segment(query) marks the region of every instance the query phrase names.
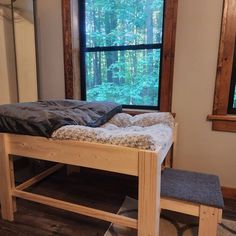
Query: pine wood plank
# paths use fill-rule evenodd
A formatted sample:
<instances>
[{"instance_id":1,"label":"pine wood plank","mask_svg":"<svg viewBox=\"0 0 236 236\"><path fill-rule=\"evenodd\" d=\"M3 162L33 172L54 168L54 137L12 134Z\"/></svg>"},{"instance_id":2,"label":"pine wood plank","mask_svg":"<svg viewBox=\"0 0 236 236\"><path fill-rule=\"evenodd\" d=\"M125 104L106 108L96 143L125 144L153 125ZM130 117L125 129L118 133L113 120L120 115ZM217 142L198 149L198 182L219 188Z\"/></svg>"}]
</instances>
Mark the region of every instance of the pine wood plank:
<instances>
[{"instance_id":1,"label":"pine wood plank","mask_svg":"<svg viewBox=\"0 0 236 236\"><path fill-rule=\"evenodd\" d=\"M11 157L9 159L8 152L9 148L6 135L0 133L0 176L1 196L1 208L2 218L11 221L15 220L14 219L14 212L13 214L15 204L13 199L12 196L11 191L13 183L12 178L12 171L11 167L13 166Z\"/></svg>"},{"instance_id":2,"label":"pine wood plank","mask_svg":"<svg viewBox=\"0 0 236 236\"><path fill-rule=\"evenodd\" d=\"M202 205L201 205L200 209L200 213L199 228L198 236L216 236L217 231L218 219L219 209Z\"/></svg>"},{"instance_id":3,"label":"pine wood plank","mask_svg":"<svg viewBox=\"0 0 236 236\"><path fill-rule=\"evenodd\" d=\"M9 144L11 148L11 154L44 160L67 164L78 166L91 168L114 172L126 174L136 176L138 175L138 149L133 148L129 148L113 145L92 143L90 142L83 142L68 140L62 140L64 141L48 139L43 137L35 137L23 135L17 135L7 134Z\"/></svg>"},{"instance_id":4,"label":"pine wood plank","mask_svg":"<svg viewBox=\"0 0 236 236\"><path fill-rule=\"evenodd\" d=\"M13 190L12 192L15 197L18 197L27 200L47 205L53 207L65 210L72 212L81 214L87 216L92 217L106 221L125 226L133 228L137 228L137 220L126 217L112 213L107 212L75 204L52 198L32 193L22 191L18 190Z\"/></svg>"},{"instance_id":5,"label":"pine wood plank","mask_svg":"<svg viewBox=\"0 0 236 236\"><path fill-rule=\"evenodd\" d=\"M23 190L29 187L42 180L48 176L54 173L60 169L65 165L62 164L57 164L52 167L44 171L36 176L33 177L25 182L21 184L16 187L17 190Z\"/></svg>"},{"instance_id":6,"label":"pine wood plank","mask_svg":"<svg viewBox=\"0 0 236 236\"><path fill-rule=\"evenodd\" d=\"M161 162L157 154L144 152L140 151L139 154L139 176L138 211L138 236L159 236L160 209L160 191L161 169Z\"/></svg>"},{"instance_id":7,"label":"pine wood plank","mask_svg":"<svg viewBox=\"0 0 236 236\"><path fill-rule=\"evenodd\" d=\"M190 202L180 201L180 200L164 198L162 196L161 201L161 209L163 209L173 211L190 215L199 217L200 211L200 206L199 204L195 204Z\"/></svg>"}]
</instances>

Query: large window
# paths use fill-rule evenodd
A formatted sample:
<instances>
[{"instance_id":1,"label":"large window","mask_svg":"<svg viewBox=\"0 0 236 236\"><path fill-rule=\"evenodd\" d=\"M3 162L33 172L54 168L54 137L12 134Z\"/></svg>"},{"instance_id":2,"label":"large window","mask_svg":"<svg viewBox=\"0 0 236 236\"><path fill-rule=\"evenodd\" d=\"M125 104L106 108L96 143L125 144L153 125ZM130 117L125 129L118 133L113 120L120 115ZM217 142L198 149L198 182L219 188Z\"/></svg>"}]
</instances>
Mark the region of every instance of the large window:
<instances>
[{"instance_id":1,"label":"large window","mask_svg":"<svg viewBox=\"0 0 236 236\"><path fill-rule=\"evenodd\" d=\"M64 55L65 85L66 98L103 101L108 100L117 102L132 108L144 108L157 109L161 111L171 111L172 92L176 29L177 11L178 0L79 0L62 0L63 31ZM140 112L135 110L129 112Z\"/></svg>"},{"instance_id":2,"label":"large window","mask_svg":"<svg viewBox=\"0 0 236 236\"><path fill-rule=\"evenodd\" d=\"M164 0L145 0L141 1L133 0L80 0L80 20L81 58L82 64L81 68L82 88L82 98L90 101L94 100L101 101L113 101L127 106L146 107L150 107L159 108L159 95L161 72L161 64L163 28Z\"/></svg>"},{"instance_id":3,"label":"large window","mask_svg":"<svg viewBox=\"0 0 236 236\"><path fill-rule=\"evenodd\" d=\"M234 114L236 114L236 37L235 39L234 52L234 56L232 70L232 74L231 79L232 79L231 83L230 92L229 101L229 105L228 112Z\"/></svg>"}]
</instances>

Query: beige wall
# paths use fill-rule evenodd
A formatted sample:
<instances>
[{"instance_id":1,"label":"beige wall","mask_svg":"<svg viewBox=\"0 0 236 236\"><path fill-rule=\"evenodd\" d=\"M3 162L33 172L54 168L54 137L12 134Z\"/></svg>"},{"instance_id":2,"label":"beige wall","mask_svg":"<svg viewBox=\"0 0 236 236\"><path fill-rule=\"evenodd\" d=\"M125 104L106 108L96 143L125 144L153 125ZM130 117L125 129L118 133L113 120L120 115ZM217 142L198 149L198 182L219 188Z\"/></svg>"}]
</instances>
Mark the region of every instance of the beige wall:
<instances>
[{"instance_id":1,"label":"beige wall","mask_svg":"<svg viewBox=\"0 0 236 236\"><path fill-rule=\"evenodd\" d=\"M17 72L18 88L19 98L19 102L24 102L35 101L38 99L37 78L36 64L35 43L35 34L33 6L33 1L29 0L16 0L14 3L14 18L15 40L16 50Z\"/></svg>"},{"instance_id":2,"label":"beige wall","mask_svg":"<svg viewBox=\"0 0 236 236\"><path fill-rule=\"evenodd\" d=\"M51 99L64 98L65 96L64 76L63 47L62 29L61 6L61 1L57 0L38 0L37 3L37 30L38 52L38 61L39 83L39 99Z\"/></svg>"},{"instance_id":3,"label":"beige wall","mask_svg":"<svg viewBox=\"0 0 236 236\"><path fill-rule=\"evenodd\" d=\"M212 112L215 81L219 40L223 0L179 0L177 36L174 83L173 106L173 111L177 113L177 120L179 123L179 139L177 155L175 162L177 167L185 169L206 172L220 175L222 185L236 188L236 133L217 132L211 130L211 122L206 122L206 116Z\"/></svg>"},{"instance_id":4,"label":"beige wall","mask_svg":"<svg viewBox=\"0 0 236 236\"><path fill-rule=\"evenodd\" d=\"M3 104L8 103L32 101L37 100L37 84L36 69L35 48L35 43L33 19L33 5L31 0L19 0L14 3L14 16L15 42L13 36L13 20L12 18L10 0L0 0L0 4L6 4L0 6L0 72L0 103ZM16 47L16 53L14 46L14 42ZM17 71L16 68L16 62L17 64Z\"/></svg>"},{"instance_id":5,"label":"beige wall","mask_svg":"<svg viewBox=\"0 0 236 236\"><path fill-rule=\"evenodd\" d=\"M12 46L14 41L13 40L13 31L11 19L11 12L8 8L0 7L0 104L3 104L17 102L16 76L14 56L14 49ZM10 0L1 0L0 3L5 4L10 4Z\"/></svg>"}]
</instances>

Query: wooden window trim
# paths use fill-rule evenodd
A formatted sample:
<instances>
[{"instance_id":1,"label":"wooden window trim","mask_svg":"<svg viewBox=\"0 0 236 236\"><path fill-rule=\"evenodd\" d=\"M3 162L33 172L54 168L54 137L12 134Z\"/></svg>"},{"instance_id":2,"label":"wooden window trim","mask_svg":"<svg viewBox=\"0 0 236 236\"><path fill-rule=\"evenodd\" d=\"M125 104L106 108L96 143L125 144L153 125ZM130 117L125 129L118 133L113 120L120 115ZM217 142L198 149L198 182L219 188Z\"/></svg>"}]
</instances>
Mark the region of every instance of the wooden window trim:
<instances>
[{"instance_id":1,"label":"wooden window trim","mask_svg":"<svg viewBox=\"0 0 236 236\"><path fill-rule=\"evenodd\" d=\"M164 29L163 53L162 56L162 76L160 84L160 111L171 111L172 98L173 76L174 66L175 46L176 34L177 12L178 0L166 0L165 4ZM73 0L62 0L62 11L63 31L64 61L66 98L75 98L74 89L74 80L73 55L72 39L73 31L71 26L72 18L71 9L73 5Z\"/></svg>"},{"instance_id":2,"label":"wooden window trim","mask_svg":"<svg viewBox=\"0 0 236 236\"><path fill-rule=\"evenodd\" d=\"M68 99L73 99L74 95L74 83L73 79L74 75L73 70L73 65L72 44L72 29L71 25L72 21L71 6L71 1L67 0L62 0L61 5L62 3L62 14L63 34L63 38L64 58L64 67L65 87L65 97Z\"/></svg>"},{"instance_id":3,"label":"wooden window trim","mask_svg":"<svg viewBox=\"0 0 236 236\"><path fill-rule=\"evenodd\" d=\"M212 129L217 131L221 131L236 132L236 116L234 115L228 114L228 109L229 97L231 81L233 60L236 29L236 0L224 0L223 14L221 30L221 36L219 50L217 70L214 100L213 110L213 114L207 116L208 120L212 121Z\"/></svg>"}]
</instances>

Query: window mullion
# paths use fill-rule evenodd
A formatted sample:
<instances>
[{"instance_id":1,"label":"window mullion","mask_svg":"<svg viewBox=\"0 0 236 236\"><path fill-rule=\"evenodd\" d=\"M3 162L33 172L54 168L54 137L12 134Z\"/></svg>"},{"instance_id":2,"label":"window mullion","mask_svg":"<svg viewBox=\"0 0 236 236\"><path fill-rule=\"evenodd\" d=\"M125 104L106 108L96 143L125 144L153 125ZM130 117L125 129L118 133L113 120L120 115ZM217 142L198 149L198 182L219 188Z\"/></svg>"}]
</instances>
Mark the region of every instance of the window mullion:
<instances>
[{"instance_id":1,"label":"window mullion","mask_svg":"<svg viewBox=\"0 0 236 236\"><path fill-rule=\"evenodd\" d=\"M160 49L162 48L162 44L143 44L141 45L133 45L121 46L117 46L99 47L90 47L84 48L84 52L91 52L108 51L118 51L135 50L141 50L156 49Z\"/></svg>"}]
</instances>

